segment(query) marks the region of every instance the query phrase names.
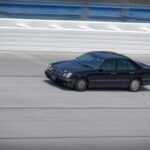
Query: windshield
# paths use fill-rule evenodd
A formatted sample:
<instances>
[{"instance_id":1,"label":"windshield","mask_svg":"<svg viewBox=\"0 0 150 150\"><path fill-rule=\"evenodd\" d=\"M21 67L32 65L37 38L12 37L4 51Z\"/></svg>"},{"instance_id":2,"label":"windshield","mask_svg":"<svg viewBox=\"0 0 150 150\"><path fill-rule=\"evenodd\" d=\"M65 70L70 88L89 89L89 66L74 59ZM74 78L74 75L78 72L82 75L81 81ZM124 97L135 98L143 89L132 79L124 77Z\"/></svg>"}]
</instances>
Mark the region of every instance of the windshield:
<instances>
[{"instance_id":1,"label":"windshield","mask_svg":"<svg viewBox=\"0 0 150 150\"><path fill-rule=\"evenodd\" d=\"M76 60L74 60L82 65L96 69L102 62L102 59L98 57L94 56L89 53L85 54L80 56L81 57L76 58Z\"/></svg>"}]
</instances>

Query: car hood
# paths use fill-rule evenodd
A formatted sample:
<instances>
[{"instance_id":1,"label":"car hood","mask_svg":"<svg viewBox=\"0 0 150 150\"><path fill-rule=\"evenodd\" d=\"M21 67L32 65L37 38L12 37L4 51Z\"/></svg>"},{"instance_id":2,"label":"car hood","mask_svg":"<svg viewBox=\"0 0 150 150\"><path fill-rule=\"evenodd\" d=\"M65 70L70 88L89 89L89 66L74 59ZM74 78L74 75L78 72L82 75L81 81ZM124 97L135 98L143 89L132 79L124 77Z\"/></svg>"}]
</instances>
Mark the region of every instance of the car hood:
<instances>
[{"instance_id":1,"label":"car hood","mask_svg":"<svg viewBox=\"0 0 150 150\"><path fill-rule=\"evenodd\" d=\"M78 63L74 60L71 60L67 61L63 61L55 63L52 64L54 68L56 68L63 71L72 72L72 73L75 72L85 71L94 70L92 68L84 66Z\"/></svg>"}]
</instances>

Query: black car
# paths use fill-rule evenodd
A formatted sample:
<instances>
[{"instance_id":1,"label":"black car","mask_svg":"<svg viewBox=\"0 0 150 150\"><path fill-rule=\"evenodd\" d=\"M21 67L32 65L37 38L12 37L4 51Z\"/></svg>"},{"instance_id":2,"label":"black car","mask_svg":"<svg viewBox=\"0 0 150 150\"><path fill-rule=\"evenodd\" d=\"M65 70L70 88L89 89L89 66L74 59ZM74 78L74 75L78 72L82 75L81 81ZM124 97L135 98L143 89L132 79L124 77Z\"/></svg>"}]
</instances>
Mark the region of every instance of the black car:
<instances>
[{"instance_id":1,"label":"black car","mask_svg":"<svg viewBox=\"0 0 150 150\"><path fill-rule=\"evenodd\" d=\"M111 52L93 51L95 52L90 52L82 55L73 60L65 61L58 62L50 64L45 72L46 76L53 81L61 81L64 85L69 87L74 88L79 91L83 91L87 89L88 88L126 88L132 91L137 91L139 90L141 86L148 85L150 84L150 67L144 64L137 62L136 62L129 58L123 55Z\"/></svg>"}]
</instances>

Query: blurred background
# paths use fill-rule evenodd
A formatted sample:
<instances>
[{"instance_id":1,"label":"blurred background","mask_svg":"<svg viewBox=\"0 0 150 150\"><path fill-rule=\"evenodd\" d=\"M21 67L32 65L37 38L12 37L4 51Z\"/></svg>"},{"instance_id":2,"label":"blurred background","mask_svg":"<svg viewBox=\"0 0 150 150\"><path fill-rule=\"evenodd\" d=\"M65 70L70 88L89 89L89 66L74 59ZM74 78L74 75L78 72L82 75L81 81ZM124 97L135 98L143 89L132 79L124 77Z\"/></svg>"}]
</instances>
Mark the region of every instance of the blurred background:
<instances>
[{"instance_id":1,"label":"blurred background","mask_svg":"<svg viewBox=\"0 0 150 150\"><path fill-rule=\"evenodd\" d=\"M148 0L1 0L0 3L0 17L22 18L48 19L55 19L76 20L82 20L111 21L140 22L149 22L150 20L150 1Z\"/></svg>"},{"instance_id":2,"label":"blurred background","mask_svg":"<svg viewBox=\"0 0 150 150\"><path fill-rule=\"evenodd\" d=\"M150 1L148 0L77 0L15 0L0 0L0 50L29 51L39 51L62 52L76 52L99 51L103 50L108 51L112 51L124 53L128 53L141 54L150 53Z\"/></svg>"}]
</instances>

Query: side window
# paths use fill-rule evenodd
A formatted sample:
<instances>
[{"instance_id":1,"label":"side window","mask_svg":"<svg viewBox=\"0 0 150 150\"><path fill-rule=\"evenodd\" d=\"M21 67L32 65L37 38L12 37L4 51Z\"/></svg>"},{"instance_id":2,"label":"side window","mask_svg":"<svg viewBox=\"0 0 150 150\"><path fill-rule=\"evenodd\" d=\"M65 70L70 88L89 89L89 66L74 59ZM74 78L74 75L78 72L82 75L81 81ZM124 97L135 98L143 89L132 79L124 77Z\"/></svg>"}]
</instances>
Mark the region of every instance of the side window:
<instances>
[{"instance_id":1,"label":"side window","mask_svg":"<svg viewBox=\"0 0 150 150\"><path fill-rule=\"evenodd\" d=\"M118 66L117 70L120 71L127 71L125 70L129 71L132 70L130 71L135 70L136 70L136 69L132 63L126 60L118 60Z\"/></svg>"},{"instance_id":2,"label":"side window","mask_svg":"<svg viewBox=\"0 0 150 150\"><path fill-rule=\"evenodd\" d=\"M116 60L108 60L106 61L102 64L101 69L104 71L115 71L116 67Z\"/></svg>"}]
</instances>

